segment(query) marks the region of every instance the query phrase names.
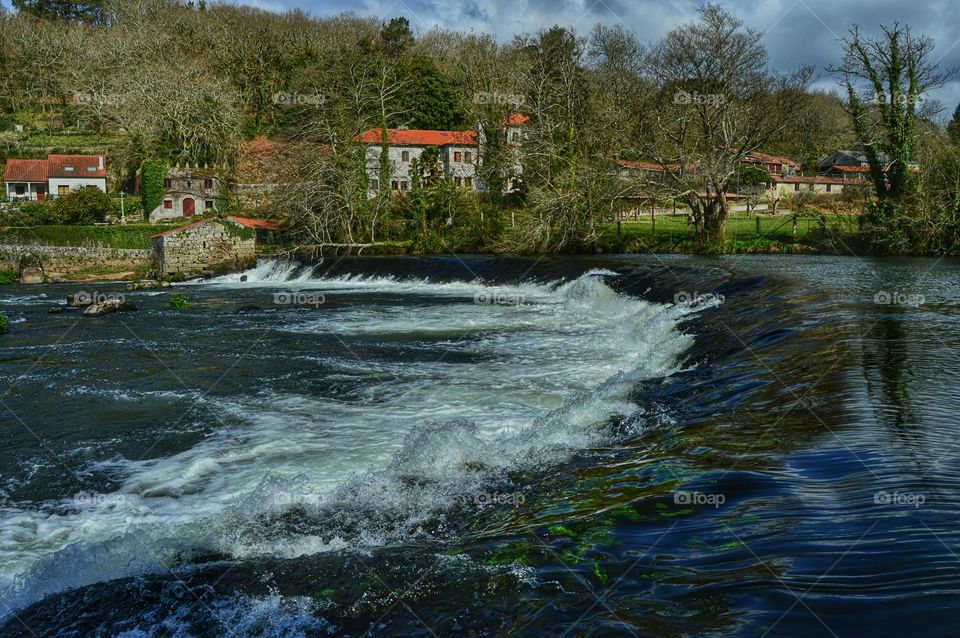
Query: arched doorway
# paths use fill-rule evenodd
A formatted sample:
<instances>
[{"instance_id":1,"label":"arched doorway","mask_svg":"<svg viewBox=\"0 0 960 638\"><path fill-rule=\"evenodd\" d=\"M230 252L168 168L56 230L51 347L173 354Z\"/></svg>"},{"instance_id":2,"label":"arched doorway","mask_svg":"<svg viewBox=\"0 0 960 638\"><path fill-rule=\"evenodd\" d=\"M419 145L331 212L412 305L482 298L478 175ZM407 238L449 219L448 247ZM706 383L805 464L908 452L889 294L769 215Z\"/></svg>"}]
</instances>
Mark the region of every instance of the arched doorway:
<instances>
[{"instance_id":1,"label":"arched doorway","mask_svg":"<svg viewBox=\"0 0 960 638\"><path fill-rule=\"evenodd\" d=\"M191 198L185 198L183 201L183 217L190 217L194 216L195 212L195 200Z\"/></svg>"}]
</instances>

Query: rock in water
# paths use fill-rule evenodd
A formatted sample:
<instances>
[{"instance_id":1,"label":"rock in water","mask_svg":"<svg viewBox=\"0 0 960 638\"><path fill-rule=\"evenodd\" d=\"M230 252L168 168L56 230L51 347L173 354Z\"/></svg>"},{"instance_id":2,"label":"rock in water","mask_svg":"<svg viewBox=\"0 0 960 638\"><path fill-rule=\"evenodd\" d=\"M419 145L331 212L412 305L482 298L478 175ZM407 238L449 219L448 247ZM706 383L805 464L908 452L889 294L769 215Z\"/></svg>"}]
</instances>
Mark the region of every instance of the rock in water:
<instances>
[{"instance_id":1,"label":"rock in water","mask_svg":"<svg viewBox=\"0 0 960 638\"><path fill-rule=\"evenodd\" d=\"M66 312L66 308L62 306L53 306L55 307L50 307L47 311L48 314L62 314Z\"/></svg>"},{"instance_id":2,"label":"rock in water","mask_svg":"<svg viewBox=\"0 0 960 638\"><path fill-rule=\"evenodd\" d=\"M260 307L252 304L247 304L240 306L237 310L237 312L250 312L263 310Z\"/></svg>"},{"instance_id":3,"label":"rock in water","mask_svg":"<svg viewBox=\"0 0 960 638\"><path fill-rule=\"evenodd\" d=\"M108 300L88 306L83 312L84 316L100 316L113 313L120 312L136 311L138 310L134 303L129 301L118 299L108 299Z\"/></svg>"},{"instance_id":4,"label":"rock in water","mask_svg":"<svg viewBox=\"0 0 960 638\"><path fill-rule=\"evenodd\" d=\"M68 295L66 299L68 307L85 307L93 304L93 297L90 293L84 292L79 292Z\"/></svg>"}]
</instances>

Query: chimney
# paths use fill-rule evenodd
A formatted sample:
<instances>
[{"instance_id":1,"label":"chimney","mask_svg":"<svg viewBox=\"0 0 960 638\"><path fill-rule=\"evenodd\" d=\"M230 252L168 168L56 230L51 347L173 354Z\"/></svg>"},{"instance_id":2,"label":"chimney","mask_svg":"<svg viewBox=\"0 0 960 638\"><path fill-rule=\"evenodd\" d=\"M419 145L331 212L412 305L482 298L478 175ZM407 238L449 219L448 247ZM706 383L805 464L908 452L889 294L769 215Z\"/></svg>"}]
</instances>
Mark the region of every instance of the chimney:
<instances>
[{"instance_id":1,"label":"chimney","mask_svg":"<svg viewBox=\"0 0 960 638\"><path fill-rule=\"evenodd\" d=\"M104 168L104 156L102 155L98 155L98 170L103 170Z\"/></svg>"}]
</instances>

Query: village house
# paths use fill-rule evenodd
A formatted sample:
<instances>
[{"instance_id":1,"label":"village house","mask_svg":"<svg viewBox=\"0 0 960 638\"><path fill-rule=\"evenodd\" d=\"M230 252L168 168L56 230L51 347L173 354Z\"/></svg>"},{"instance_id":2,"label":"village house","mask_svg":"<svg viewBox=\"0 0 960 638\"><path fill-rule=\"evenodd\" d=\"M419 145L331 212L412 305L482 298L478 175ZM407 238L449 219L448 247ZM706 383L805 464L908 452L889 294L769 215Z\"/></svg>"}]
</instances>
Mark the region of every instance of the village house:
<instances>
[{"instance_id":1,"label":"village house","mask_svg":"<svg viewBox=\"0 0 960 638\"><path fill-rule=\"evenodd\" d=\"M6 164L4 179L7 199L16 200L42 201L58 197L87 186L92 186L106 192L106 159L104 155L72 155L50 154L44 160L28 159L9 159Z\"/></svg>"},{"instance_id":2,"label":"village house","mask_svg":"<svg viewBox=\"0 0 960 638\"><path fill-rule=\"evenodd\" d=\"M390 167L390 191L403 193L412 190L413 177L411 168L414 160L418 160L426 149L433 147L438 149L441 178L452 181L456 186L479 192L487 189L478 177L478 167L481 166L483 149L486 142L485 132L479 125L476 130L457 131L407 129L387 129L386 136L387 150ZM383 143L382 128L366 130L359 138L367 145L366 162L369 178L369 197L375 197L380 188L380 159ZM509 145L518 148L523 138L523 128L529 121L529 117L521 114L514 114L502 123L499 133ZM508 192L520 186L519 175L522 169L517 156L508 174L504 176L504 190Z\"/></svg>"},{"instance_id":3,"label":"village house","mask_svg":"<svg viewBox=\"0 0 960 638\"><path fill-rule=\"evenodd\" d=\"M164 181L164 196L160 204L149 213L150 223L156 223L172 219L192 217L197 214L211 212L221 207L227 185L223 176L225 169L220 170L194 166L187 163L181 167L180 163L169 169Z\"/></svg>"},{"instance_id":4,"label":"village house","mask_svg":"<svg viewBox=\"0 0 960 638\"><path fill-rule=\"evenodd\" d=\"M819 175L827 177L836 177L851 180L866 181L869 177L870 167L865 153L852 150L841 150L826 156L818 162L817 170ZM882 167L883 172L888 172L890 160L886 154L879 153L877 158ZM910 163L908 169L914 173L920 173L920 166L915 163Z\"/></svg>"},{"instance_id":5,"label":"village house","mask_svg":"<svg viewBox=\"0 0 960 638\"><path fill-rule=\"evenodd\" d=\"M234 268L248 267L255 261L258 245L278 228L268 221L234 216L221 217L211 217L154 235L152 239L153 258L157 272L162 276L177 274L195 274L218 265L227 264Z\"/></svg>"}]
</instances>

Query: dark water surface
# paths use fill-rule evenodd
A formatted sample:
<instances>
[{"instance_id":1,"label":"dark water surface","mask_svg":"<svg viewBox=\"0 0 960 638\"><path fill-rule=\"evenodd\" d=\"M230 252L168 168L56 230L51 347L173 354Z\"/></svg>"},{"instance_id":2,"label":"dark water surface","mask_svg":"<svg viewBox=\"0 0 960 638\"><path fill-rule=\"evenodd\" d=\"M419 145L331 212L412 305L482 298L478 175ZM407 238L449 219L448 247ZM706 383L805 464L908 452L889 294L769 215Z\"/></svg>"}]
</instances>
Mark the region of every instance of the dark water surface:
<instances>
[{"instance_id":1,"label":"dark water surface","mask_svg":"<svg viewBox=\"0 0 960 638\"><path fill-rule=\"evenodd\" d=\"M13 324L0 343L0 636L955 636L960 634L960 460L958 261L749 256L716 259L632 257L560 259L428 258L342 260L308 267L262 262L242 283L237 275L163 291L127 292L120 284L23 286L0 288L0 308ZM129 297L141 311L100 318L46 313L67 295L80 291ZM187 296L187 310L171 309L169 294Z\"/></svg>"}]
</instances>

